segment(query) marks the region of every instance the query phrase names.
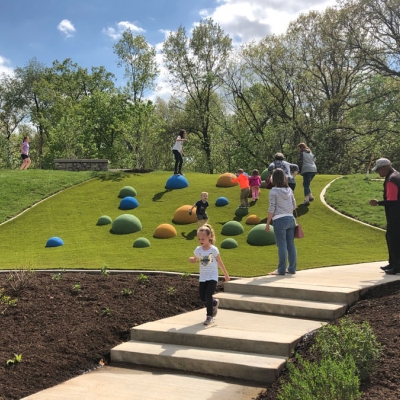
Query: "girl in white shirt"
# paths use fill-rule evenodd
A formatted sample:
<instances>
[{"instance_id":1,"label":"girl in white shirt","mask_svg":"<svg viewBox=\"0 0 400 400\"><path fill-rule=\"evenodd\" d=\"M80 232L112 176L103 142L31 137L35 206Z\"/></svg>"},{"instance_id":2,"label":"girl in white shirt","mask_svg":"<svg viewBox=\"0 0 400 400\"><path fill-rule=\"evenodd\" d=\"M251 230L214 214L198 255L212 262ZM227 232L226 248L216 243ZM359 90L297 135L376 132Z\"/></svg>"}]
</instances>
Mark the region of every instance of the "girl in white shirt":
<instances>
[{"instance_id":1,"label":"girl in white shirt","mask_svg":"<svg viewBox=\"0 0 400 400\"><path fill-rule=\"evenodd\" d=\"M183 149L183 142L188 140L187 139L187 133L185 130L181 129L176 139L176 141L172 149L175 159L174 175L175 174L177 174L182 175L182 171L183 157L184 156Z\"/></svg>"}]
</instances>

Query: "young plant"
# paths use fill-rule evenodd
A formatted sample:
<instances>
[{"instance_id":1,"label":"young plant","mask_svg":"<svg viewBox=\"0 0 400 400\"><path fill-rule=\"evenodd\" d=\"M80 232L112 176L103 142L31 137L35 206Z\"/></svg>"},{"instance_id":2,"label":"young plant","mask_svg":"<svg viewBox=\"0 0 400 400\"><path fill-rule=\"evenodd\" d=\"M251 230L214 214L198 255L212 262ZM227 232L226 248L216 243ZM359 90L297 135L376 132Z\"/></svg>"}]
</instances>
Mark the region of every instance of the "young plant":
<instances>
[{"instance_id":1,"label":"young plant","mask_svg":"<svg viewBox=\"0 0 400 400\"><path fill-rule=\"evenodd\" d=\"M132 290L128 289L129 288L125 288L121 291L121 295L126 296L128 296L132 294L133 293Z\"/></svg>"},{"instance_id":2,"label":"young plant","mask_svg":"<svg viewBox=\"0 0 400 400\"><path fill-rule=\"evenodd\" d=\"M62 269L61 271L55 274L53 274L52 273L51 278L54 280L58 281L62 279L64 272L65 274L65 269Z\"/></svg>"},{"instance_id":3,"label":"young plant","mask_svg":"<svg viewBox=\"0 0 400 400\"><path fill-rule=\"evenodd\" d=\"M109 272L107 266L103 266L100 271L101 275L108 276L109 276L110 273Z\"/></svg>"},{"instance_id":4,"label":"young plant","mask_svg":"<svg viewBox=\"0 0 400 400\"><path fill-rule=\"evenodd\" d=\"M103 316L110 315L111 313L111 309L107 307L106 307L102 309L101 312L101 316Z\"/></svg>"},{"instance_id":5,"label":"young plant","mask_svg":"<svg viewBox=\"0 0 400 400\"><path fill-rule=\"evenodd\" d=\"M19 299L12 299L11 297L4 294L4 288L1 288L0 291L0 314L4 314L9 307L17 306L16 305Z\"/></svg>"},{"instance_id":6,"label":"young plant","mask_svg":"<svg viewBox=\"0 0 400 400\"><path fill-rule=\"evenodd\" d=\"M138 276L137 281L138 279L138 283L139 282L143 284L149 283L147 282L149 281L147 276L148 275L146 275L142 273Z\"/></svg>"},{"instance_id":7,"label":"young plant","mask_svg":"<svg viewBox=\"0 0 400 400\"><path fill-rule=\"evenodd\" d=\"M182 278L189 278L191 275L191 273L189 272L185 272L182 274Z\"/></svg>"},{"instance_id":8,"label":"young plant","mask_svg":"<svg viewBox=\"0 0 400 400\"><path fill-rule=\"evenodd\" d=\"M172 296L176 294L176 290L175 288L171 286L171 287L168 288L168 295L171 296Z\"/></svg>"},{"instance_id":9,"label":"young plant","mask_svg":"<svg viewBox=\"0 0 400 400\"><path fill-rule=\"evenodd\" d=\"M9 366L13 365L22 361L22 354L18 354L14 353L14 357L13 358L6 361L6 365Z\"/></svg>"},{"instance_id":10,"label":"young plant","mask_svg":"<svg viewBox=\"0 0 400 400\"><path fill-rule=\"evenodd\" d=\"M76 284L72 286L72 291L77 292L79 292L81 289L81 284L79 283Z\"/></svg>"}]
</instances>

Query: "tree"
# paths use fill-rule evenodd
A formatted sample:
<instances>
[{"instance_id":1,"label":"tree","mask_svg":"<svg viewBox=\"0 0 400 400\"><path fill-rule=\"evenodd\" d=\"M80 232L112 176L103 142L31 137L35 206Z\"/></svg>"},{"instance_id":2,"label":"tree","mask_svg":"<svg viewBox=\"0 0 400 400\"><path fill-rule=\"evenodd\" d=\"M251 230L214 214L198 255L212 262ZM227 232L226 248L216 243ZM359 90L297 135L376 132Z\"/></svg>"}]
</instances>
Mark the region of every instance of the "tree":
<instances>
[{"instance_id":1,"label":"tree","mask_svg":"<svg viewBox=\"0 0 400 400\"><path fill-rule=\"evenodd\" d=\"M194 125L186 128L190 133L194 133L199 139L206 158L206 163L209 173L213 173L214 168L211 155L211 141L212 131L210 126L213 118L212 109L218 107L215 94L220 88L222 84L222 76L226 69L227 62L232 46L230 37L224 34L223 30L211 19L207 19L200 22L193 30L192 37L188 37L184 27L180 26L178 30L170 34L163 44L163 52L165 65L170 75L170 82L175 93L183 99L182 109L191 116Z\"/></svg>"}]
</instances>

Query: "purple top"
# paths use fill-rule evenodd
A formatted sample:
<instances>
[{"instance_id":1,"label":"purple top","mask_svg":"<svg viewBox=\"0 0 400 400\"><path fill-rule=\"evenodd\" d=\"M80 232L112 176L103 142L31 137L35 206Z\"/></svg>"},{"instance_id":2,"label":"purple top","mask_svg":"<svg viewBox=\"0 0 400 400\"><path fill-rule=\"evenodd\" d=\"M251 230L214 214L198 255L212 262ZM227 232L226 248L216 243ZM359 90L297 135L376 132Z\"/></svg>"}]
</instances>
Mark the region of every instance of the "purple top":
<instances>
[{"instance_id":1,"label":"purple top","mask_svg":"<svg viewBox=\"0 0 400 400\"><path fill-rule=\"evenodd\" d=\"M21 154L23 154L28 155L29 153L29 143L25 142L22 143L22 147Z\"/></svg>"}]
</instances>

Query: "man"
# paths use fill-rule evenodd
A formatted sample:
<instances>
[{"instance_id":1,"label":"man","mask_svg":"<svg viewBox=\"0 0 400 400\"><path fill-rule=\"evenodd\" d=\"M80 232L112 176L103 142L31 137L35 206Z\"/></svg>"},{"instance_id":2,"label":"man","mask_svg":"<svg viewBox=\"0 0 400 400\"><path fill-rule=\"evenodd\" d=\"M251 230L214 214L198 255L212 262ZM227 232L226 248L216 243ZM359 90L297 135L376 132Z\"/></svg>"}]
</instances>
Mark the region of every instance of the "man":
<instances>
[{"instance_id":1,"label":"man","mask_svg":"<svg viewBox=\"0 0 400 400\"><path fill-rule=\"evenodd\" d=\"M385 177L384 186L384 190L383 201L378 201L375 199L370 200L369 204L372 206L385 206L385 211L387 224L386 235L386 239L389 256L389 264L382 268L386 274L394 275L400 272L400 173L393 168L390 161L384 157L377 160L372 171L376 171L380 177Z\"/></svg>"}]
</instances>

